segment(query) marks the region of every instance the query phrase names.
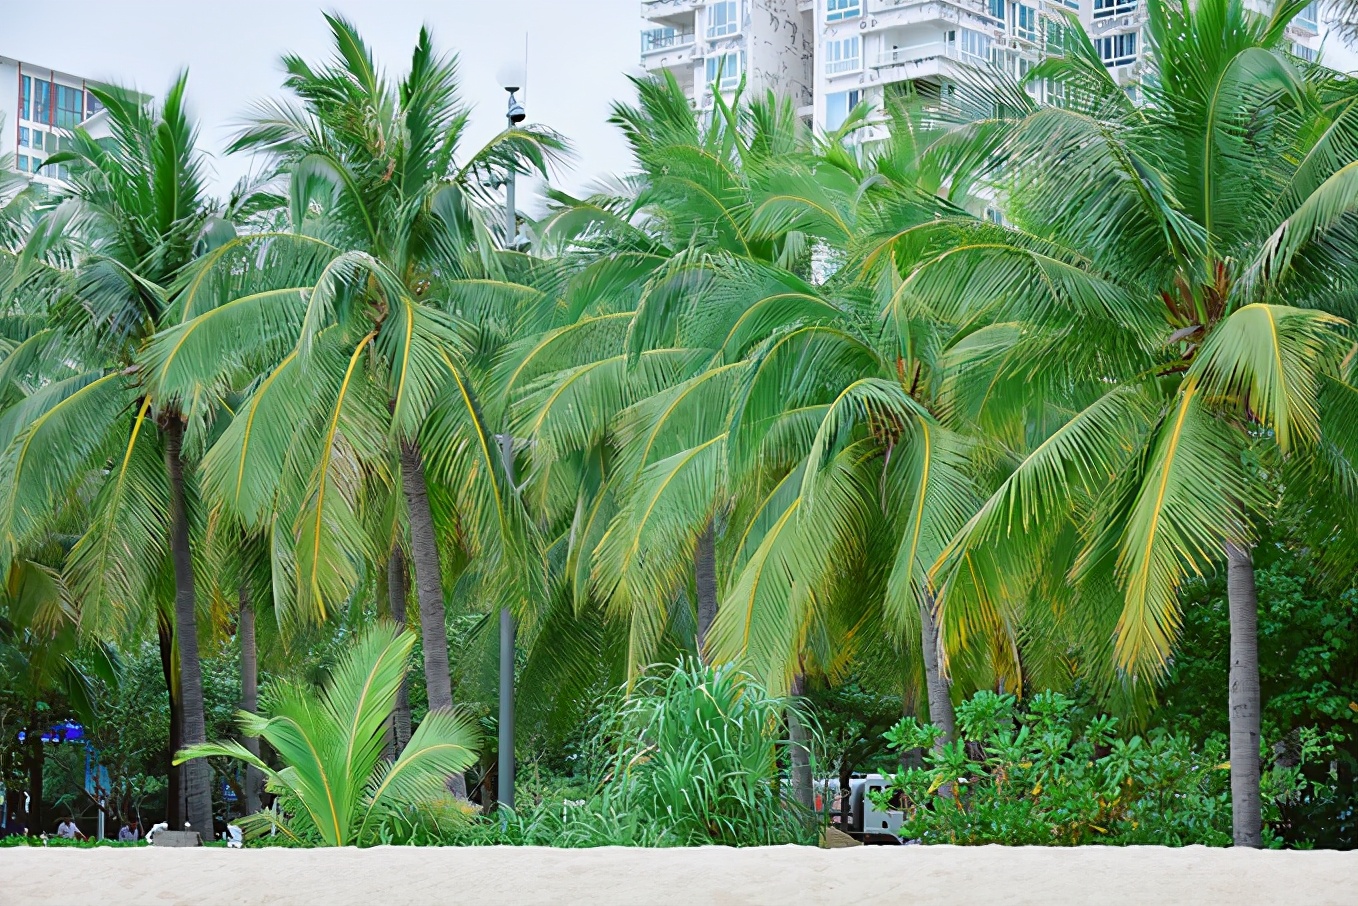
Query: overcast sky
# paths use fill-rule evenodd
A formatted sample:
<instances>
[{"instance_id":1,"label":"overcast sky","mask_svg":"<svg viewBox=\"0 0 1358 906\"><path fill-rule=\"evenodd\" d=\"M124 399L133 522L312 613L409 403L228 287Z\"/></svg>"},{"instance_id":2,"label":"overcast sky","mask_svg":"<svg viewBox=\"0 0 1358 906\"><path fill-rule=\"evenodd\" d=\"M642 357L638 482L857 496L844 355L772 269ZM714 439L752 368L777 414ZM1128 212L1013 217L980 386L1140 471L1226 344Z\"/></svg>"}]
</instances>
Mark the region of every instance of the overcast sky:
<instances>
[{"instance_id":1,"label":"overcast sky","mask_svg":"<svg viewBox=\"0 0 1358 906\"><path fill-rule=\"evenodd\" d=\"M255 99L281 91L280 55L292 51L313 62L330 56L330 37L321 10L335 10L355 22L380 64L393 76L404 73L421 24L431 26L437 49L458 53L464 101L473 107L468 154L504 126L504 93L495 80L502 64L523 59L526 36L528 48L526 102L531 120L556 128L575 144L578 159L557 181L572 191L589 186L595 178L627 169L629 157L618 132L606 123L610 101L631 96L625 74L638 72L640 14L638 0L332 0L326 4L296 0L101 0L62 0L57 4L25 0L0 0L0 55L94 79L117 81L159 96L180 67L190 69L189 101L202 126L202 146L213 154L219 192L249 170L249 160L221 153L236 123Z\"/></svg>"}]
</instances>

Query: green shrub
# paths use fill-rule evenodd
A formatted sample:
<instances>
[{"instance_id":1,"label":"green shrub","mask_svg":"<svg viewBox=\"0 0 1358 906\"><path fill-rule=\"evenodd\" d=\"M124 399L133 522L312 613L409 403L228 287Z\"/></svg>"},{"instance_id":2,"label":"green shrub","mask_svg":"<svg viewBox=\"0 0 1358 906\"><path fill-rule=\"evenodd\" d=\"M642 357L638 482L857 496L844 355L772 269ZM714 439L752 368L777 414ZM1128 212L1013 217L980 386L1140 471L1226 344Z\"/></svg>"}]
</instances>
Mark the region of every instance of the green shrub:
<instances>
[{"instance_id":1,"label":"green shrub","mask_svg":"<svg viewBox=\"0 0 1358 906\"><path fill-rule=\"evenodd\" d=\"M785 716L789 701L768 695L756 680L730 666L712 667L691 663L656 668L638 680L629 694L623 689L603 704L583 759L596 771L593 792L582 800L546 801L511 816L492 815L462 827L450 827L441 842L468 845L634 846L757 845L815 842L814 819L791 802L790 791L780 779L780 763L786 761Z\"/></svg>"},{"instance_id":2,"label":"green shrub","mask_svg":"<svg viewBox=\"0 0 1358 906\"><path fill-rule=\"evenodd\" d=\"M1014 696L982 691L956 709L959 739L925 755L925 766L890 775L888 790L873 795L879 807L900 808L906 814L901 836L927 843L1037 845L1077 845L1092 844L1229 845L1231 841L1229 770L1220 738L1199 749L1186 738L1162 732L1125 739L1117 737L1117 719L1104 715L1083 722L1074 702L1059 693L1043 692L1019 709ZM940 732L906 717L887 736L897 751L932 747ZM1300 794L1301 771L1275 771L1265 775L1265 797L1275 815L1277 801Z\"/></svg>"}]
</instances>

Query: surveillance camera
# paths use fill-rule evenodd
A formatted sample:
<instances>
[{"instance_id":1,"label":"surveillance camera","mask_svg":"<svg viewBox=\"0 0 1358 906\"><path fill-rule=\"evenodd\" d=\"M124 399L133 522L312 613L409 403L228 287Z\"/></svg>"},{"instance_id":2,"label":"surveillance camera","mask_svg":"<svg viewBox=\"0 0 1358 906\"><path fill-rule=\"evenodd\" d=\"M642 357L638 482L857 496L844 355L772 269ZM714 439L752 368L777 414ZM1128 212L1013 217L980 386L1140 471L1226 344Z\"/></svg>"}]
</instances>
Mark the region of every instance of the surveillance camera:
<instances>
[{"instance_id":1,"label":"surveillance camera","mask_svg":"<svg viewBox=\"0 0 1358 906\"><path fill-rule=\"evenodd\" d=\"M526 119L526 112L521 104L515 102L510 104L507 115L510 122L516 125L522 122Z\"/></svg>"}]
</instances>

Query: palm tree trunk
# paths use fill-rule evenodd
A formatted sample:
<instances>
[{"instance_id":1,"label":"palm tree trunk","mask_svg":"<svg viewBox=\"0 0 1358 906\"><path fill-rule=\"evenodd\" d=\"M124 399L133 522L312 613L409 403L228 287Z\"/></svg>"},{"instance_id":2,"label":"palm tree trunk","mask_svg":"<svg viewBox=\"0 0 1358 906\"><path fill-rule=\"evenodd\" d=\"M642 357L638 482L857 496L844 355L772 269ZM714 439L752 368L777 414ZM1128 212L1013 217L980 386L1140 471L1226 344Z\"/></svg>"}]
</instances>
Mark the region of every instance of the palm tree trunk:
<instances>
[{"instance_id":1,"label":"palm tree trunk","mask_svg":"<svg viewBox=\"0 0 1358 906\"><path fill-rule=\"evenodd\" d=\"M695 550L695 581L697 596L697 620L696 643L699 656L706 661L704 653L705 639L716 616L717 602L714 528L713 520L709 519L703 531L699 536Z\"/></svg>"},{"instance_id":2,"label":"palm tree trunk","mask_svg":"<svg viewBox=\"0 0 1358 906\"><path fill-rule=\"evenodd\" d=\"M393 621L402 628L407 626L406 609L407 585L406 568L404 554L399 544L393 546L388 562L388 587L389 605ZM393 755L398 756L408 742L411 734L411 719L409 699L409 680L408 675L399 688L393 710L391 721Z\"/></svg>"},{"instance_id":3,"label":"palm tree trunk","mask_svg":"<svg viewBox=\"0 0 1358 906\"><path fill-rule=\"evenodd\" d=\"M182 728L180 701L175 673L172 627L167 615L163 610L158 614L157 627L161 664L167 691L169 711L168 748L166 753L167 771L167 786L166 823L171 828L181 828L183 823L182 783L181 766L174 764L174 755L182 746Z\"/></svg>"},{"instance_id":4,"label":"palm tree trunk","mask_svg":"<svg viewBox=\"0 0 1358 906\"><path fill-rule=\"evenodd\" d=\"M190 746L207 743L201 667L197 636L195 592L182 457L183 425L176 414L172 413L164 420L165 457L170 487L170 539L175 581L175 639L178 646L182 703L183 746ZM186 806L186 819L205 841L213 837L211 784L211 769L206 759L193 759L182 764L182 776Z\"/></svg>"},{"instance_id":5,"label":"palm tree trunk","mask_svg":"<svg viewBox=\"0 0 1358 906\"><path fill-rule=\"evenodd\" d=\"M414 442L403 441L400 448L401 478L408 511L416 592L419 609L428 702L430 710L451 710L453 706L446 629L446 617L437 544L425 477L418 448ZM460 798L466 799L465 777L459 773L448 778L448 789Z\"/></svg>"},{"instance_id":6,"label":"palm tree trunk","mask_svg":"<svg viewBox=\"0 0 1358 906\"><path fill-rule=\"evenodd\" d=\"M789 709L788 716L790 771L793 799L809 811L814 807L813 785L810 755L810 740L808 732L798 717L795 709ZM794 700L801 697L804 691L804 677L799 673L793 680L790 694Z\"/></svg>"},{"instance_id":7,"label":"palm tree trunk","mask_svg":"<svg viewBox=\"0 0 1358 906\"><path fill-rule=\"evenodd\" d=\"M255 612L244 583L239 588L239 600L240 608L238 630L241 653L241 709L254 713L258 711L258 660L255 621ZM245 774L244 803L245 815L252 815L260 811L264 775L256 768L247 765ZM259 737L245 736L241 744L258 758L260 751Z\"/></svg>"},{"instance_id":8,"label":"palm tree trunk","mask_svg":"<svg viewBox=\"0 0 1358 906\"><path fill-rule=\"evenodd\" d=\"M29 804L26 817L29 837L37 837L43 833L44 810L43 783L45 753L41 738L46 729L40 721L40 713L35 710L31 715L28 724L26 744L29 750L27 759Z\"/></svg>"},{"instance_id":9,"label":"palm tree trunk","mask_svg":"<svg viewBox=\"0 0 1358 906\"><path fill-rule=\"evenodd\" d=\"M948 681L941 675L939 653L939 635L932 611L932 598L920 603L921 631L921 641L926 680L930 722L944 732L935 747L936 751L955 738L955 717Z\"/></svg>"},{"instance_id":10,"label":"palm tree trunk","mask_svg":"<svg viewBox=\"0 0 1358 906\"><path fill-rule=\"evenodd\" d=\"M1230 769L1232 796L1233 836L1234 846L1260 848L1262 844L1260 773L1260 720L1261 702L1257 642L1257 597L1251 553L1248 548L1228 542L1226 549L1228 565L1227 584L1230 631L1229 715Z\"/></svg>"}]
</instances>

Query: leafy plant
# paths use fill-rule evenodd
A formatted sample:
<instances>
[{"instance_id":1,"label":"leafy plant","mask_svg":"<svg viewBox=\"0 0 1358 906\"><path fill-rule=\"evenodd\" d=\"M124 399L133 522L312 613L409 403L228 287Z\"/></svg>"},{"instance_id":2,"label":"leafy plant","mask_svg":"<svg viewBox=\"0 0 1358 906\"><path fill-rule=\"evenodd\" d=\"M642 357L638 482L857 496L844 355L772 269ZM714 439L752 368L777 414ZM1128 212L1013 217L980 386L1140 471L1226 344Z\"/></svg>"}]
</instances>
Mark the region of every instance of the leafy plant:
<instances>
[{"instance_id":1,"label":"leafy plant","mask_svg":"<svg viewBox=\"0 0 1358 906\"><path fill-rule=\"evenodd\" d=\"M1103 714L1084 721L1072 699L1055 692L1039 693L1020 711L1014 696L984 691L957 707L959 739L925 755L925 766L892 774L886 791L871 794L878 806L904 810L903 836L927 843L1036 845L1137 844L1226 846L1232 842L1229 776L1222 739L1215 737L1201 750L1185 737L1157 731L1145 737L1118 738L1117 719ZM1277 821L1279 802L1308 793L1300 770L1280 770L1265 775L1265 820ZM941 731L907 716L887 735L897 750L931 749ZM1302 756L1316 758L1325 747L1313 734ZM1282 845L1275 834L1265 833L1269 845Z\"/></svg>"},{"instance_id":2,"label":"leafy plant","mask_svg":"<svg viewBox=\"0 0 1358 906\"><path fill-rule=\"evenodd\" d=\"M459 712L430 711L394 763L382 759L385 724L408 667L414 636L384 623L368 630L338 662L322 692L281 681L273 687L269 699L270 717L239 712L243 732L266 740L287 766L277 771L236 742L199 745L178 754L179 762L193 757L226 756L254 766L265 773L268 791L278 794L283 817L266 811L245 820L244 829L253 834L272 826L298 842L329 846L406 842L403 836L425 816L436 813L439 820L462 820L465 811L441 807L446 777L464 770L476 760L477 735L471 722Z\"/></svg>"}]
</instances>

